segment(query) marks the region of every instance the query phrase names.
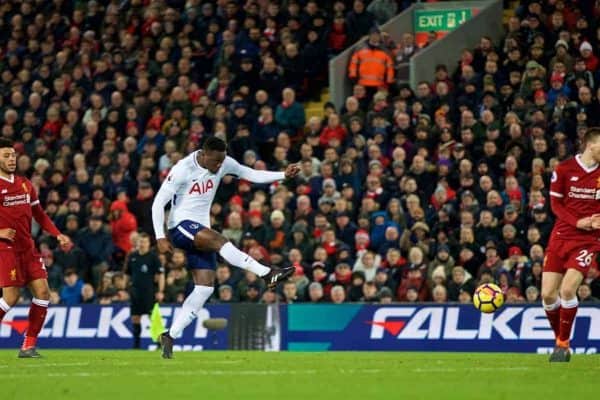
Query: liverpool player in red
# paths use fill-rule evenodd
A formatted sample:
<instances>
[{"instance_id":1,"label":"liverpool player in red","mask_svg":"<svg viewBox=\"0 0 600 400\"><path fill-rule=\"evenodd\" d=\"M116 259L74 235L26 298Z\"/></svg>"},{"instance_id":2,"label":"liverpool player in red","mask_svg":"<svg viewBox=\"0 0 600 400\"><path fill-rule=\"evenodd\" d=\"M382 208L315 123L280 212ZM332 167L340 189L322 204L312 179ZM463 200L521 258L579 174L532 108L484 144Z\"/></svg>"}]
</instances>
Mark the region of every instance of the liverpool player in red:
<instances>
[{"instance_id":1,"label":"liverpool player in red","mask_svg":"<svg viewBox=\"0 0 600 400\"><path fill-rule=\"evenodd\" d=\"M0 286L2 290L2 298L0 298L0 321L9 310L18 300L21 287L28 286L33 296L28 318L28 325L24 341L19 354L19 358L36 358L40 357L36 350L37 337L45 321L49 300L49 290L46 271L41 255L37 253L31 234L31 222L33 217L45 231L56 237L61 246L67 246L71 240L57 229L40 205L36 192L29 180L14 174L16 167L16 153L10 140L0 138Z\"/></svg>"},{"instance_id":2,"label":"liverpool player in red","mask_svg":"<svg viewBox=\"0 0 600 400\"><path fill-rule=\"evenodd\" d=\"M552 209L557 218L549 242L543 269L542 286L543 305L556 338L556 346L550 358L550 362L566 362L570 360L569 340L574 319L577 313L578 301L576 294L578 288L587 272L596 262L596 256L600 249L600 174L600 128L590 128L583 138L584 152L560 163L552 174L550 192Z\"/></svg>"}]
</instances>

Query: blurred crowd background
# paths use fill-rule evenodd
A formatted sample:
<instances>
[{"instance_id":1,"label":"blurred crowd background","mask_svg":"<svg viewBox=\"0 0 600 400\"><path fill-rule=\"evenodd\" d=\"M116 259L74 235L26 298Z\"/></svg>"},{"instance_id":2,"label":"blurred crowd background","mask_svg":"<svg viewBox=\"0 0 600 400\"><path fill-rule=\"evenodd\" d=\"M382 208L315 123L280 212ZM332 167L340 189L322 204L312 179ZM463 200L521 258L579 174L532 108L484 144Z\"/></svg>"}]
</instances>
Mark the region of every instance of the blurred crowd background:
<instances>
[{"instance_id":1,"label":"blurred crowd background","mask_svg":"<svg viewBox=\"0 0 600 400\"><path fill-rule=\"evenodd\" d=\"M464 48L453 65L439 65L429 81L419 82L415 89L397 82L395 69L420 50L409 31L397 43L377 28L412 3L392 0L354 1L197 0L5 1L0 4L0 103L1 135L17 141L18 173L30 177L48 214L62 231L73 239L73 248L63 249L33 226L49 275L53 304L128 303L131 283L126 261L137 251L139 233L152 235L151 208L153 196L174 163L201 146L205 138L214 135L226 139L230 155L252 168L278 170L299 161L302 171L296 179L269 185L254 185L228 176L222 183L211 212L213 226L263 264L296 266L295 277L275 290L268 290L255 275L219 263L213 302L227 302L470 302L474 288L482 282L497 282L510 302L538 302L545 247L554 222L548 199L549 178L555 164L576 153L582 133L600 121L598 53L600 6L593 0L523 0L506 26L506 35L499 44L483 36L477 48ZM354 51L347 73L354 86L342 109L325 102L323 117L307 117L303 102L319 98L327 82L327 60L364 37L366 41ZM158 256L166 273L166 288L159 300L172 303L182 302L190 285L184 252ZM600 299L600 273L593 267L578 292L581 302Z\"/></svg>"}]
</instances>

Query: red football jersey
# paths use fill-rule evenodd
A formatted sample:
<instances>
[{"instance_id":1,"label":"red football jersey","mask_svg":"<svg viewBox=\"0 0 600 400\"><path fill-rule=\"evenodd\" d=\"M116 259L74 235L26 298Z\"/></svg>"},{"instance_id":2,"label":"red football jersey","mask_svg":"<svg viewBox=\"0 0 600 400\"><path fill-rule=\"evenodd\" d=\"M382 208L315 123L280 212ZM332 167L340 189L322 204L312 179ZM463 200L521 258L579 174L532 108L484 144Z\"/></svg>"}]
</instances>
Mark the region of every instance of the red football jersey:
<instances>
[{"instance_id":1,"label":"red football jersey","mask_svg":"<svg viewBox=\"0 0 600 400\"><path fill-rule=\"evenodd\" d=\"M0 240L0 249L10 247L18 251L25 251L34 248L34 242L31 235L32 215L32 207L40 202L37 193L28 179L24 177L13 175L12 180L0 177L0 228L11 228L16 231L14 241Z\"/></svg>"},{"instance_id":2,"label":"red football jersey","mask_svg":"<svg viewBox=\"0 0 600 400\"><path fill-rule=\"evenodd\" d=\"M575 227L577 220L600 213L600 165L588 169L580 159L579 154L574 157L559 163L552 175L550 189L550 195L553 199L552 204L552 209L557 218L551 236L557 239L574 240L586 242L597 241L597 233L581 230Z\"/></svg>"}]
</instances>

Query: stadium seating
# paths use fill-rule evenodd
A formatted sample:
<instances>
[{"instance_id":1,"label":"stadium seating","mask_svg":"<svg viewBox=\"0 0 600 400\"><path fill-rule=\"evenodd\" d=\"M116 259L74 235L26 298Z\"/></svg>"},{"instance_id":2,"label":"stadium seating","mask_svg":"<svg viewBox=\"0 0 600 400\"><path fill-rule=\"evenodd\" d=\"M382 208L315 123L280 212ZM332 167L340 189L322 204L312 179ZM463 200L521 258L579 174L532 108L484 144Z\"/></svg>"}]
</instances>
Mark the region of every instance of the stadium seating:
<instances>
[{"instance_id":1,"label":"stadium seating","mask_svg":"<svg viewBox=\"0 0 600 400\"><path fill-rule=\"evenodd\" d=\"M281 286L275 293L284 302L469 301L479 283L496 282L506 294L507 302L538 302L544 251L553 222L547 194L553 165L575 153L582 133L600 122L598 50L600 8L593 2L523 0L506 4L506 37L498 44L482 38L479 46L457 55L458 68L441 64L428 84L412 88L404 83L366 90L358 84L341 110L328 102L326 61L365 35L390 14L363 1L154 1L24 2L9 0L0 5L0 111L2 135L17 141L18 172L32 178L46 211L59 228L74 239L75 247L66 252L36 228L35 235L48 269L53 303L116 303L129 301L128 276L122 272L124 259L135 245L137 232L152 233L150 210L153 196L173 165L213 135L227 139L230 154L251 167L278 170L299 161L303 170L295 180L271 185L252 185L234 180L223 181L212 212L213 226L264 264L295 265L294 288ZM218 267L214 302L254 301L273 296L256 277L223 264ZM182 252L160 257L167 271L166 302L181 303L190 284ZM406 68L405 44L386 41L381 45L401 69ZM590 269L584 301L600 298L600 273ZM282 94L291 87L297 101L309 105L292 110ZM124 218L135 218L138 229L120 230ZM126 204L128 211L114 219L114 210ZM411 3L399 0L397 12Z\"/></svg>"}]
</instances>

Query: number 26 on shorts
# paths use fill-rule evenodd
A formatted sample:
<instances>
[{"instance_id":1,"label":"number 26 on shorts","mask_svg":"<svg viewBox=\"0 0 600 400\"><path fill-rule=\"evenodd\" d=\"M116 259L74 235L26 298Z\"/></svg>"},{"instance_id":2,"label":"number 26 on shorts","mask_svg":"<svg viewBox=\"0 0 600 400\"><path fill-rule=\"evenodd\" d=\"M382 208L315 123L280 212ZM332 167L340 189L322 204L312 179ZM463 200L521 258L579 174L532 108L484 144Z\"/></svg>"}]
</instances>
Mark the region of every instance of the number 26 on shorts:
<instances>
[{"instance_id":1,"label":"number 26 on shorts","mask_svg":"<svg viewBox=\"0 0 600 400\"><path fill-rule=\"evenodd\" d=\"M593 260L594 252L591 252L585 249L581 249L583 250L580 250L578 255L575 259L578 263L580 267L584 268L589 266L592 262Z\"/></svg>"}]
</instances>

